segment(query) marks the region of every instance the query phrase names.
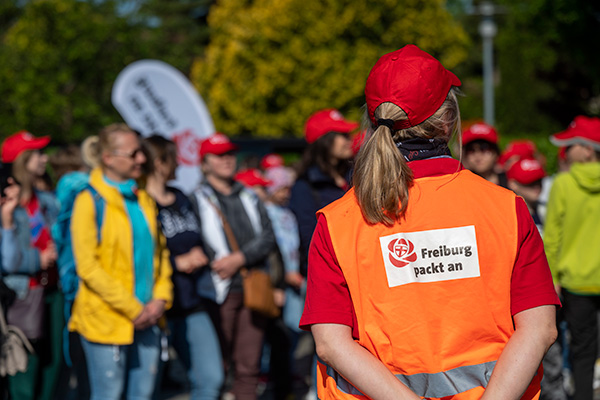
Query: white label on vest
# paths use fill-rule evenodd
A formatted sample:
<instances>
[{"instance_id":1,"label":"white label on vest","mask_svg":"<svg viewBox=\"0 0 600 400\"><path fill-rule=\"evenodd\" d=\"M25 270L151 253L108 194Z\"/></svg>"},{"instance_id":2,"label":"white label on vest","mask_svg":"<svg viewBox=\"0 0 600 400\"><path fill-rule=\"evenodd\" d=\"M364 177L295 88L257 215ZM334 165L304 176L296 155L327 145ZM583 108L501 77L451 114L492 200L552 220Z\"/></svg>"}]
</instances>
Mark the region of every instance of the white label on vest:
<instances>
[{"instance_id":1,"label":"white label on vest","mask_svg":"<svg viewBox=\"0 0 600 400\"><path fill-rule=\"evenodd\" d=\"M480 272L475 227L470 225L462 227L415 232L401 233L380 237L381 248L389 287L394 287L417 282L435 282L458 279L480 277Z\"/></svg>"}]
</instances>

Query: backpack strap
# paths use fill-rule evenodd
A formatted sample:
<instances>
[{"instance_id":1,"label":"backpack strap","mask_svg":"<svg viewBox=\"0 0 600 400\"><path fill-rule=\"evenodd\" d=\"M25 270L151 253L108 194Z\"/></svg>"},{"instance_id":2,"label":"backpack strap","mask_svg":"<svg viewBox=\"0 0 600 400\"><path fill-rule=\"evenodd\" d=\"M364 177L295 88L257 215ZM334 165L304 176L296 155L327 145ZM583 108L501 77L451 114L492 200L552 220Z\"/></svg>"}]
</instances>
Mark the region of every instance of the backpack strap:
<instances>
[{"instance_id":1,"label":"backpack strap","mask_svg":"<svg viewBox=\"0 0 600 400\"><path fill-rule=\"evenodd\" d=\"M96 219L97 235L97 240L99 244L101 240L101 229L103 221L104 214L105 202L103 198L94 187L88 184L84 190L89 191L92 196L94 203Z\"/></svg>"}]
</instances>

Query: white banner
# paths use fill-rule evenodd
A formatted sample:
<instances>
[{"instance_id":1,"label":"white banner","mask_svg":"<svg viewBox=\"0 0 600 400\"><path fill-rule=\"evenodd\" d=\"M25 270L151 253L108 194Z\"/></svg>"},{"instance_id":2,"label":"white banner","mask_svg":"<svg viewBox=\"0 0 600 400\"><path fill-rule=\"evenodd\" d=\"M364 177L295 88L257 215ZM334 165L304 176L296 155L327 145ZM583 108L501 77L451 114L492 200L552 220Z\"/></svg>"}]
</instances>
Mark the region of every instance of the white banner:
<instances>
[{"instance_id":1,"label":"white banner","mask_svg":"<svg viewBox=\"0 0 600 400\"><path fill-rule=\"evenodd\" d=\"M129 65L118 75L112 90L112 103L129 126L145 136L159 134L177 143L179 167L176 172L176 180L175 185L188 194L196 187L200 178L199 155L199 142L215 133L214 124L204 102L187 78L178 70L166 63L156 60L140 60Z\"/></svg>"}]
</instances>

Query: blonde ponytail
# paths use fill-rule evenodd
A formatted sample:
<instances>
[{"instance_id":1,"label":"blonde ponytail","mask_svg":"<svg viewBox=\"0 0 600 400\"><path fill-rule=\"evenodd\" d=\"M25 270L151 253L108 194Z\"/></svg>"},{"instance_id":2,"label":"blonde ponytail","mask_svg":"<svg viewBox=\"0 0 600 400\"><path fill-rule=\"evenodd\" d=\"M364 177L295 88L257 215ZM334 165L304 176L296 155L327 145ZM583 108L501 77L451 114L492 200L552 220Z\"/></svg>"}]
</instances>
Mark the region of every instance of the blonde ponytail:
<instances>
[{"instance_id":1,"label":"blonde ponytail","mask_svg":"<svg viewBox=\"0 0 600 400\"><path fill-rule=\"evenodd\" d=\"M364 217L370 224L383 223L387 225L393 224L405 211L408 203L408 190L412 184L412 172L408 166L406 161L395 145L390 128L380 125L373 133L361 149L356 159L353 177L353 184L357 200L361 208ZM377 117L383 119L400 120L400 114L405 114L400 108L390 103L384 103L377 110Z\"/></svg>"},{"instance_id":2,"label":"blonde ponytail","mask_svg":"<svg viewBox=\"0 0 600 400\"><path fill-rule=\"evenodd\" d=\"M396 146L396 142L406 139L419 137L424 138L439 138L449 141L450 137L460 128L460 114L456 97L457 89L452 88L443 104L434 114L421 124L406 129L395 131L384 125L379 125L362 146L355 161L353 183L356 198L366 221L372 224L380 223L391 225L400 219L405 212L409 202L409 190L413 183L413 174L402 154ZM401 108L392 103L382 103L374 112L375 119L388 119L394 121L407 120L407 115Z\"/></svg>"},{"instance_id":3,"label":"blonde ponytail","mask_svg":"<svg viewBox=\"0 0 600 400\"><path fill-rule=\"evenodd\" d=\"M89 136L82 142L81 147L81 153L83 161L85 165L92 169L98 167L100 164L101 157L100 153L99 140L99 136Z\"/></svg>"}]
</instances>

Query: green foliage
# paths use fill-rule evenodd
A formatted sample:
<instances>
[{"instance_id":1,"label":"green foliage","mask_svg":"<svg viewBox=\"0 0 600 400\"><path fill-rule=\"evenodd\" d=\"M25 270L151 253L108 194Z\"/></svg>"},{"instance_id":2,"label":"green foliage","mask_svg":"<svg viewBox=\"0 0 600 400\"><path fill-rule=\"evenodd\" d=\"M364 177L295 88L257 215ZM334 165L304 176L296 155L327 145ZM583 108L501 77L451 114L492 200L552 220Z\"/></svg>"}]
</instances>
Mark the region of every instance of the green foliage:
<instances>
[{"instance_id":1,"label":"green foliage","mask_svg":"<svg viewBox=\"0 0 600 400\"><path fill-rule=\"evenodd\" d=\"M498 67L500 72L497 96L497 120L502 131L521 132L545 137L562 129L578 114L600 115L600 76L597 72L600 68L600 54L595 47L596 38L590 37L600 31L600 4L584 0L535 0L524 2L520 0L501 0L508 13L501 18L497 43Z\"/></svg>"},{"instance_id":2,"label":"green foliage","mask_svg":"<svg viewBox=\"0 0 600 400\"><path fill-rule=\"evenodd\" d=\"M121 70L130 63L143 58L163 59L186 73L208 39L207 28L202 16L202 7L206 8L209 0L193 1L189 0L171 1L149 0L142 2L140 8L128 13L124 12L129 0L82 1L76 0L39 0L23 2L16 1L0 5L2 28L0 32L0 94L2 101L0 108L0 137L5 137L20 129L26 129L37 135L51 134L55 143L78 141L91 134L95 134L102 125L121 120L111 103L111 92L114 81Z\"/></svg>"},{"instance_id":3,"label":"green foliage","mask_svg":"<svg viewBox=\"0 0 600 400\"><path fill-rule=\"evenodd\" d=\"M422 1L410 0L395 1L339 0L316 1L290 0L222 0L213 6L208 20L211 30L211 41L203 57L197 60L192 69L192 79L207 102L218 129L232 135L248 134L265 137L302 136L304 122L311 113L322 108L336 107L353 119L360 119L360 108L364 102L363 89L369 70L380 56L410 43L416 44L440 59L450 69L465 59L467 37L445 9L443 0Z\"/></svg>"},{"instance_id":4,"label":"green foliage","mask_svg":"<svg viewBox=\"0 0 600 400\"><path fill-rule=\"evenodd\" d=\"M139 44L135 40L134 28L129 26L126 20L115 16L114 3L109 1L94 3L71 0L47 0L30 2L25 5L19 18L4 34L0 51L0 91L3 101L0 122L3 137L19 129L27 129L37 135L50 134L59 142L75 140L96 132L101 125L120 119L110 104L110 93L113 81L122 68L137 58Z\"/></svg>"},{"instance_id":5,"label":"green foliage","mask_svg":"<svg viewBox=\"0 0 600 400\"><path fill-rule=\"evenodd\" d=\"M146 0L141 3L140 8L132 17L145 24L144 40L149 43L153 57L168 63L183 72L187 75L195 58L203 54L204 48L209 42L209 31L206 21L210 6L215 0Z\"/></svg>"}]
</instances>

